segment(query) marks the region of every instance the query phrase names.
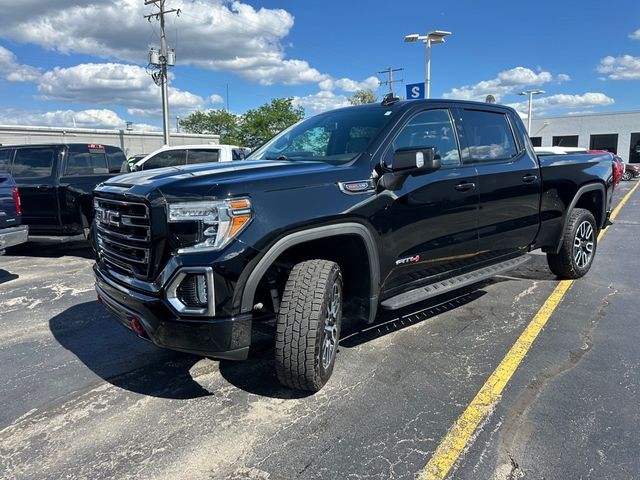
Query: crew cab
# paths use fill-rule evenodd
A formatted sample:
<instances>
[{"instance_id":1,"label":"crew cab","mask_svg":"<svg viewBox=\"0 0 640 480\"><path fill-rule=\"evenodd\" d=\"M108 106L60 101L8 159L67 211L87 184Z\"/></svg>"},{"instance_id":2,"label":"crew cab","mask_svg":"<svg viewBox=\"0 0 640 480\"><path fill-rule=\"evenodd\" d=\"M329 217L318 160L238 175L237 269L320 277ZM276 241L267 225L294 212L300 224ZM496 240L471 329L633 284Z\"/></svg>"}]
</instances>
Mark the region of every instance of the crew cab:
<instances>
[{"instance_id":1,"label":"crew cab","mask_svg":"<svg viewBox=\"0 0 640 480\"><path fill-rule=\"evenodd\" d=\"M5 249L22 243L26 242L28 237L28 227L25 225L21 225L22 212L20 194L13 178L8 174L4 173L0 173L0 255L5 254Z\"/></svg>"},{"instance_id":2,"label":"crew cab","mask_svg":"<svg viewBox=\"0 0 640 480\"><path fill-rule=\"evenodd\" d=\"M179 166L217 162L228 162L244 159L250 152L249 148L232 145L208 144L210 145L200 144L196 145L165 146L149 154L135 163L131 167L131 171L136 171L153 169L174 166Z\"/></svg>"},{"instance_id":3,"label":"crew cab","mask_svg":"<svg viewBox=\"0 0 640 480\"><path fill-rule=\"evenodd\" d=\"M314 115L278 134L242 162L177 167L128 174L106 181L95 189L97 263L94 268L98 298L122 324L159 346L217 358L240 360L247 358L254 324L274 325L275 365L278 378L287 387L316 391L326 383L334 367L343 316L372 323L379 309L396 310L520 266L534 249L545 251L550 269L560 278L577 278L587 274L596 253L598 232L607 227L614 185L611 155L585 154L537 157L520 118L513 109L500 105L446 100L404 101L386 97L383 103L349 107Z\"/></svg>"},{"instance_id":4,"label":"crew cab","mask_svg":"<svg viewBox=\"0 0 640 480\"><path fill-rule=\"evenodd\" d=\"M0 174L9 173L13 176L21 193L23 214L22 219L23 223L29 226L30 239L43 238L61 240L83 234L88 235L93 216L92 191L98 183L119 173L122 164L126 157L120 148L109 145L71 143L67 144L13 145L0 146Z\"/></svg>"}]
</instances>

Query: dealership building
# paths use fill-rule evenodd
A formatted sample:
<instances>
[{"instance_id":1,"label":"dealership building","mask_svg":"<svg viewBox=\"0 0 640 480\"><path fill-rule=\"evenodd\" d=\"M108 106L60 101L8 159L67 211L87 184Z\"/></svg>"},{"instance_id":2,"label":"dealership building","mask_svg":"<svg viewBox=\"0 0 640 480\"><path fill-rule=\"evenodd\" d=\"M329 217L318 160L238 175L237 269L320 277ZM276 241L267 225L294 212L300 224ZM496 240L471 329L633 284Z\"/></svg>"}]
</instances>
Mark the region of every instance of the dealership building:
<instances>
[{"instance_id":1,"label":"dealership building","mask_svg":"<svg viewBox=\"0 0 640 480\"><path fill-rule=\"evenodd\" d=\"M164 142L162 132L121 129L116 130L54 127L20 126L6 126L0 125L0 145L15 144L71 143L103 144L116 146L121 148L127 156L145 153L149 153L162 147ZM170 145L203 144L219 144L219 135L204 134L170 133Z\"/></svg>"},{"instance_id":2,"label":"dealership building","mask_svg":"<svg viewBox=\"0 0 640 480\"><path fill-rule=\"evenodd\" d=\"M530 135L534 146L549 146L582 147L597 150L607 150L618 154L627 163L640 163L640 111L629 111L631 112L597 113L581 114L553 117L532 118L532 123Z\"/></svg>"}]
</instances>

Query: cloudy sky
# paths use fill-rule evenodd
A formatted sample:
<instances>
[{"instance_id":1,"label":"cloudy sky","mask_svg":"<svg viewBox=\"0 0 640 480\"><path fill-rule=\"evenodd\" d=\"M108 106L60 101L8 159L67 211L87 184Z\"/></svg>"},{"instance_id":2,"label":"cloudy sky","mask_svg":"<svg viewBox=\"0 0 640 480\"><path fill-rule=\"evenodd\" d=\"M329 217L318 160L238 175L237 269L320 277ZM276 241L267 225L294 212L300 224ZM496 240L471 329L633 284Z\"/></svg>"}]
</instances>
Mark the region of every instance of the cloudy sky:
<instances>
[{"instance_id":1,"label":"cloudy sky","mask_svg":"<svg viewBox=\"0 0 640 480\"><path fill-rule=\"evenodd\" d=\"M432 97L482 100L490 93L500 102L526 111L526 105L517 93L528 88L542 88L546 93L535 98L535 115L546 116L592 112L640 110L640 3L636 0L609 0L605 5L602 1L564 2L540 0L534 5L493 0L433 2L418 0L350 2L331 0L267 0L261 1L167 0L167 7L181 9L180 16L167 16L168 45L176 49L177 65L171 71L169 95L172 122L197 110L226 107L227 95L230 110L239 114L277 97L292 96L308 115L348 104L348 98L359 88L371 88L381 97L387 87L378 83L386 77L378 72L388 67L405 69L395 75L406 84L424 81L424 45L403 43L403 35L439 29L453 32L445 44L432 47ZM128 119L141 128L161 127L160 90L151 79L147 65L147 51L160 43L158 22L142 18L156 9L140 0L24 0L18 2L0 0L0 124L16 124L121 128ZM402 95L406 86L397 82L395 92Z\"/></svg>"}]
</instances>

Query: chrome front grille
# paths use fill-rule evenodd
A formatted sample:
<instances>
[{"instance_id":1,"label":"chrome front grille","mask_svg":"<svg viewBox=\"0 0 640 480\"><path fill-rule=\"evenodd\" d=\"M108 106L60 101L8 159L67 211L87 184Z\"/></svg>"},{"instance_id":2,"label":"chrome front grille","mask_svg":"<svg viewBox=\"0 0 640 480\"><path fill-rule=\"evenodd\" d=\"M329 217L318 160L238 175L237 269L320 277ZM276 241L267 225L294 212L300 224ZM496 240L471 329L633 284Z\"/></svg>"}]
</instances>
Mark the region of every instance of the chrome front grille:
<instances>
[{"instance_id":1,"label":"chrome front grille","mask_svg":"<svg viewBox=\"0 0 640 480\"><path fill-rule=\"evenodd\" d=\"M99 257L111 267L126 275L138 278L148 278L150 271L150 257L151 225L148 205L143 203L94 197L96 237Z\"/></svg>"}]
</instances>

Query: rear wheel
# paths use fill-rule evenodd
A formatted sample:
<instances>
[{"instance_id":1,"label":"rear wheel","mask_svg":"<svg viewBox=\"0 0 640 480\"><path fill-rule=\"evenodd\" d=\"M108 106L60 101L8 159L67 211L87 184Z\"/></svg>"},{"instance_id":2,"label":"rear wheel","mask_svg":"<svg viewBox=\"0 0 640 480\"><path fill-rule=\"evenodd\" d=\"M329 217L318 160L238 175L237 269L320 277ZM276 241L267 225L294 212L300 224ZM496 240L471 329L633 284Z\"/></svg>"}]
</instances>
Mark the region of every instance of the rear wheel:
<instances>
[{"instance_id":1,"label":"rear wheel","mask_svg":"<svg viewBox=\"0 0 640 480\"><path fill-rule=\"evenodd\" d=\"M561 248L558 254L547 253L547 260L550 270L559 277L570 279L580 278L589 271L595 255L597 244L597 228L595 220L590 211L584 209L576 208L570 212Z\"/></svg>"},{"instance_id":2,"label":"rear wheel","mask_svg":"<svg viewBox=\"0 0 640 480\"><path fill-rule=\"evenodd\" d=\"M296 264L290 274L283 293L278 316L275 355L277 376L281 383L290 388L313 391L319 391L332 374L340 335L343 297L342 290L342 276L339 266L334 262L323 260L310 260Z\"/></svg>"},{"instance_id":3,"label":"rear wheel","mask_svg":"<svg viewBox=\"0 0 640 480\"><path fill-rule=\"evenodd\" d=\"M627 170L623 173L622 180L628 181L632 179L633 177L633 175L631 171Z\"/></svg>"}]
</instances>

